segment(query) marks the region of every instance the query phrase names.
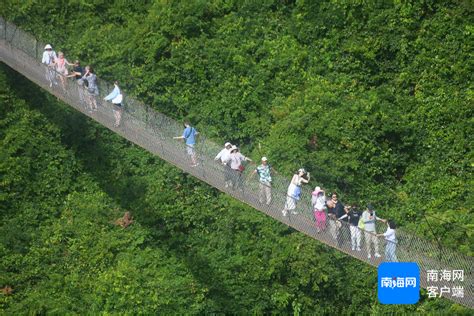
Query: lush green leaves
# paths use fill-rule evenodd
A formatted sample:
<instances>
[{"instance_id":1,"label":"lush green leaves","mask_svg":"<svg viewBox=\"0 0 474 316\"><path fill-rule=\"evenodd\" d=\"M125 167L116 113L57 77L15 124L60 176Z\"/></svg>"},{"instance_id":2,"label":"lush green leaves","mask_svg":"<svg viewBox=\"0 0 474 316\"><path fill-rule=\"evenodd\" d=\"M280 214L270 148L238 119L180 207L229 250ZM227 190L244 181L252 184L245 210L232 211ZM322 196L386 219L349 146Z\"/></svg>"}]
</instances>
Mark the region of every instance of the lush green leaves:
<instances>
[{"instance_id":1,"label":"lush green leaves","mask_svg":"<svg viewBox=\"0 0 474 316\"><path fill-rule=\"evenodd\" d=\"M210 137L239 144L253 157L267 155L275 168L288 175L301 165L312 171L314 184L341 191L344 202L375 203L382 216L395 218L400 224L422 234L468 254L473 254L472 181L472 8L469 1L400 1L369 3L362 1L167 1L138 1L65 1L6 3L0 13L73 59L93 64L102 78L120 80L130 93L177 119L189 117ZM14 295L1 297L1 305L8 312L92 312L165 313L310 313L463 312L445 301L420 303L416 306L397 309L376 304L374 270L314 242L220 194L126 142L48 97L8 70L0 79L0 152L1 284L13 285ZM109 223L129 209L137 222L125 231Z\"/></svg>"}]
</instances>

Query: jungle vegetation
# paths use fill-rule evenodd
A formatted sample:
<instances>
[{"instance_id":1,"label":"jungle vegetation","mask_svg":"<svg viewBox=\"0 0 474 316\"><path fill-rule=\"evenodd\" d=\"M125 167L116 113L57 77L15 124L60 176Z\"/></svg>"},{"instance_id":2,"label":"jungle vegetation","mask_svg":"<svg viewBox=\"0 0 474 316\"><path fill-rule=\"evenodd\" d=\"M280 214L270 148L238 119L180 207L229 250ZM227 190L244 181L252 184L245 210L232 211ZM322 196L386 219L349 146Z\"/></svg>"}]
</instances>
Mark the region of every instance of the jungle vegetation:
<instances>
[{"instance_id":1,"label":"jungle vegetation","mask_svg":"<svg viewBox=\"0 0 474 316\"><path fill-rule=\"evenodd\" d=\"M473 183L473 57L474 8L470 0L367 1L243 0L143 1L98 0L24 1L5 0L0 10L2 16L73 58L94 66L99 77L122 82L126 91L175 119L188 118L211 139L236 143L254 159L267 155L277 170L288 175L301 166L311 171L316 183L339 192L343 201L375 204L381 216L393 218L403 227L472 257L474 252ZM416 306L381 306L377 301L375 270L269 218L189 176L82 116L4 65L0 66L0 286L12 289L0 294L1 313L147 313L176 314L221 313L367 314L429 312L468 314L466 309L445 300L428 300L425 294ZM126 211L132 212L135 222L127 230L112 224Z\"/></svg>"}]
</instances>

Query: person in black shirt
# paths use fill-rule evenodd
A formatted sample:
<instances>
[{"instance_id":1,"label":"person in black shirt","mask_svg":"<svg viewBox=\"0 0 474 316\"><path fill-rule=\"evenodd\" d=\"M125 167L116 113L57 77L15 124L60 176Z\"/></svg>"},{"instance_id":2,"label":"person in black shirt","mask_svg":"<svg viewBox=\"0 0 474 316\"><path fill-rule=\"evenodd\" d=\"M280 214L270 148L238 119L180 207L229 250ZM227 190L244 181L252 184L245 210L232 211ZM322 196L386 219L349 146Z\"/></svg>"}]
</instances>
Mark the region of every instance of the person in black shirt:
<instances>
[{"instance_id":1,"label":"person in black shirt","mask_svg":"<svg viewBox=\"0 0 474 316\"><path fill-rule=\"evenodd\" d=\"M83 68L80 64L79 60L75 60L74 64L73 65L73 69L72 73L67 77L73 77L76 79L74 80L79 80L83 77L84 73L84 69Z\"/></svg>"},{"instance_id":2,"label":"person in black shirt","mask_svg":"<svg viewBox=\"0 0 474 316\"><path fill-rule=\"evenodd\" d=\"M82 79L85 73L84 69L80 64L79 60L75 60L74 65L73 63L73 68L72 73L67 77L73 77L76 81L78 85L77 87L78 89L79 100L84 103L85 102L84 93L85 91L84 87L87 82L87 81Z\"/></svg>"},{"instance_id":3,"label":"person in black shirt","mask_svg":"<svg viewBox=\"0 0 474 316\"><path fill-rule=\"evenodd\" d=\"M351 239L351 243L352 249L353 251L357 249L357 251L361 251L360 245L361 241L361 231L359 227L358 227L360 219L363 213L358 210L356 205L352 205L347 213L347 218L349 222L349 226Z\"/></svg>"},{"instance_id":4,"label":"person in black shirt","mask_svg":"<svg viewBox=\"0 0 474 316\"><path fill-rule=\"evenodd\" d=\"M338 246L342 246L342 239L339 235L339 231L342 224L337 220L345 215L344 209L344 205L338 200L338 196L336 192L331 194L331 199L327 203L328 208L329 226L329 231L331 235L334 239L338 241Z\"/></svg>"},{"instance_id":5,"label":"person in black shirt","mask_svg":"<svg viewBox=\"0 0 474 316\"><path fill-rule=\"evenodd\" d=\"M350 239L349 222L349 217L348 215L350 211L351 207L351 206L347 205L345 206L344 207L344 214L337 219L341 222L341 226L339 230L339 237L338 241L340 245L347 243L348 244Z\"/></svg>"}]
</instances>

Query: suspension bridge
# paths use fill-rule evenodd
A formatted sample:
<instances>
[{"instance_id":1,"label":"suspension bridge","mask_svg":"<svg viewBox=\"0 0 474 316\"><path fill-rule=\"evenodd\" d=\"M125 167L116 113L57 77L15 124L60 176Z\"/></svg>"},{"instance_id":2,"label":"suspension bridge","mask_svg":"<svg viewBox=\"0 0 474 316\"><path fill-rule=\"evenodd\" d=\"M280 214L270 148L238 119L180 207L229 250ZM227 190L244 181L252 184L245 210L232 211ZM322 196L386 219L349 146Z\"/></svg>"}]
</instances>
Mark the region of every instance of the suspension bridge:
<instances>
[{"instance_id":1,"label":"suspension bridge","mask_svg":"<svg viewBox=\"0 0 474 316\"><path fill-rule=\"evenodd\" d=\"M183 127L180 123L156 111L150 107L131 97L126 97L126 106L122 116L122 126L114 127L114 118L111 103L102 102L97 112L89 112L87 104L83 99L84 88L71 81L64 87L60 84L51 86L46 74L47 68L40 63L44 44L39 42L32 36L0 17L0 57L1 61L62 101L100 124L182 170L275 219L313 238L350 256L375 267L382 263L384 258L368 258L362 233L362 251L353 251L351 247L350 235L340 233L338 238L334 238L327 229L319 233L316 229L310 203L310 188L304 188L302 195L307 197L298 202L297 213L283 216L282 211L287 197L287 189L290 179L277 175L273 175L272 188L272 202L268 205L259 201L257 180L246 181L243 190L235 190L225 185L224 175L226 171L223 165L214 161L214 155L222 149L222 145L205 138L200 141L195 148L199 162L198 166L192 167L189 158L186 154L182 143L173 140L173 136L181 135ZM397 256L399 261L416 262L420 269L420 280L421 286L428 289L432 286L438 288L438 295L441 288L462 287L462 295L459 291L446 293L442 297L474 309L474 287L473 258L442 246L402 228L397 228ZM463 271L463 278L457 283L442 277L442 271L454 271ZM112 85L102 80L98 80L100 94L97 98L98 102L111 90ZM338 222L339 231L350 231L347 222ZM437 281L427 280L428 271L432 276L436 271L440 276ZM379 242L380 251L384 249L386 241L380 237ZM385 225L376 228L379 233L385 231ZM244 178L248 178L251 168L244 171Z\"/></svg>"}]
</instances>

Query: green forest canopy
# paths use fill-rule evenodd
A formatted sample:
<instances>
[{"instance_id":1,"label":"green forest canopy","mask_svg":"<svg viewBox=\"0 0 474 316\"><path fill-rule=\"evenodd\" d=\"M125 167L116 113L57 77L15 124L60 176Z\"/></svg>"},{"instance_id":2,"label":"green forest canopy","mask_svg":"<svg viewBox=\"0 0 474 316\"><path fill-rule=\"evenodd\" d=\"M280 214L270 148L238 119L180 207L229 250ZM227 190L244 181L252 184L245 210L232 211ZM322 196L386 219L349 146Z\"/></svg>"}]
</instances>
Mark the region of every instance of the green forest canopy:
<instances>
[{"instance_id":1,"label":"green forest canopy","mask_svg":"<svg viewBox=\"0 0 474 316\"><path fill-rule=\"evenodd\" d=\"M256 158L263 152L279 170L288 174L303 163L326 188L340 190L344 200L375 203L383 214L414 230L426 213L442 243L472 256L472 90L472 8L468 1L370 4L359 2L330 1L319 3L307 1L163 1L130 4L95 1L87 5L79 1L52 2L40 5L33 1L4 5L1 14L69 56L94 65L100 77L121 80L136 96L177 120L187 116L217 140L232 140ZM14 284L16 294L1 299L8 311L82 311L84 301L97 311L132 310L171 312L234 311L301 311L312 312L391 311L375 302L375 271L285 228L201 184L72 112L33 87L31 92L17 91L28 82L3 68L2 145L2 219L9 222L2 227L3 284ZM131 230L121 231L108 224L124 210L131 210L138 220ZM453 309L451 303L426 302L406 310ZM417 232L432 236L424 225ZM158 298L151 293L158 287Z\"/></svg>"}]
</instances>

